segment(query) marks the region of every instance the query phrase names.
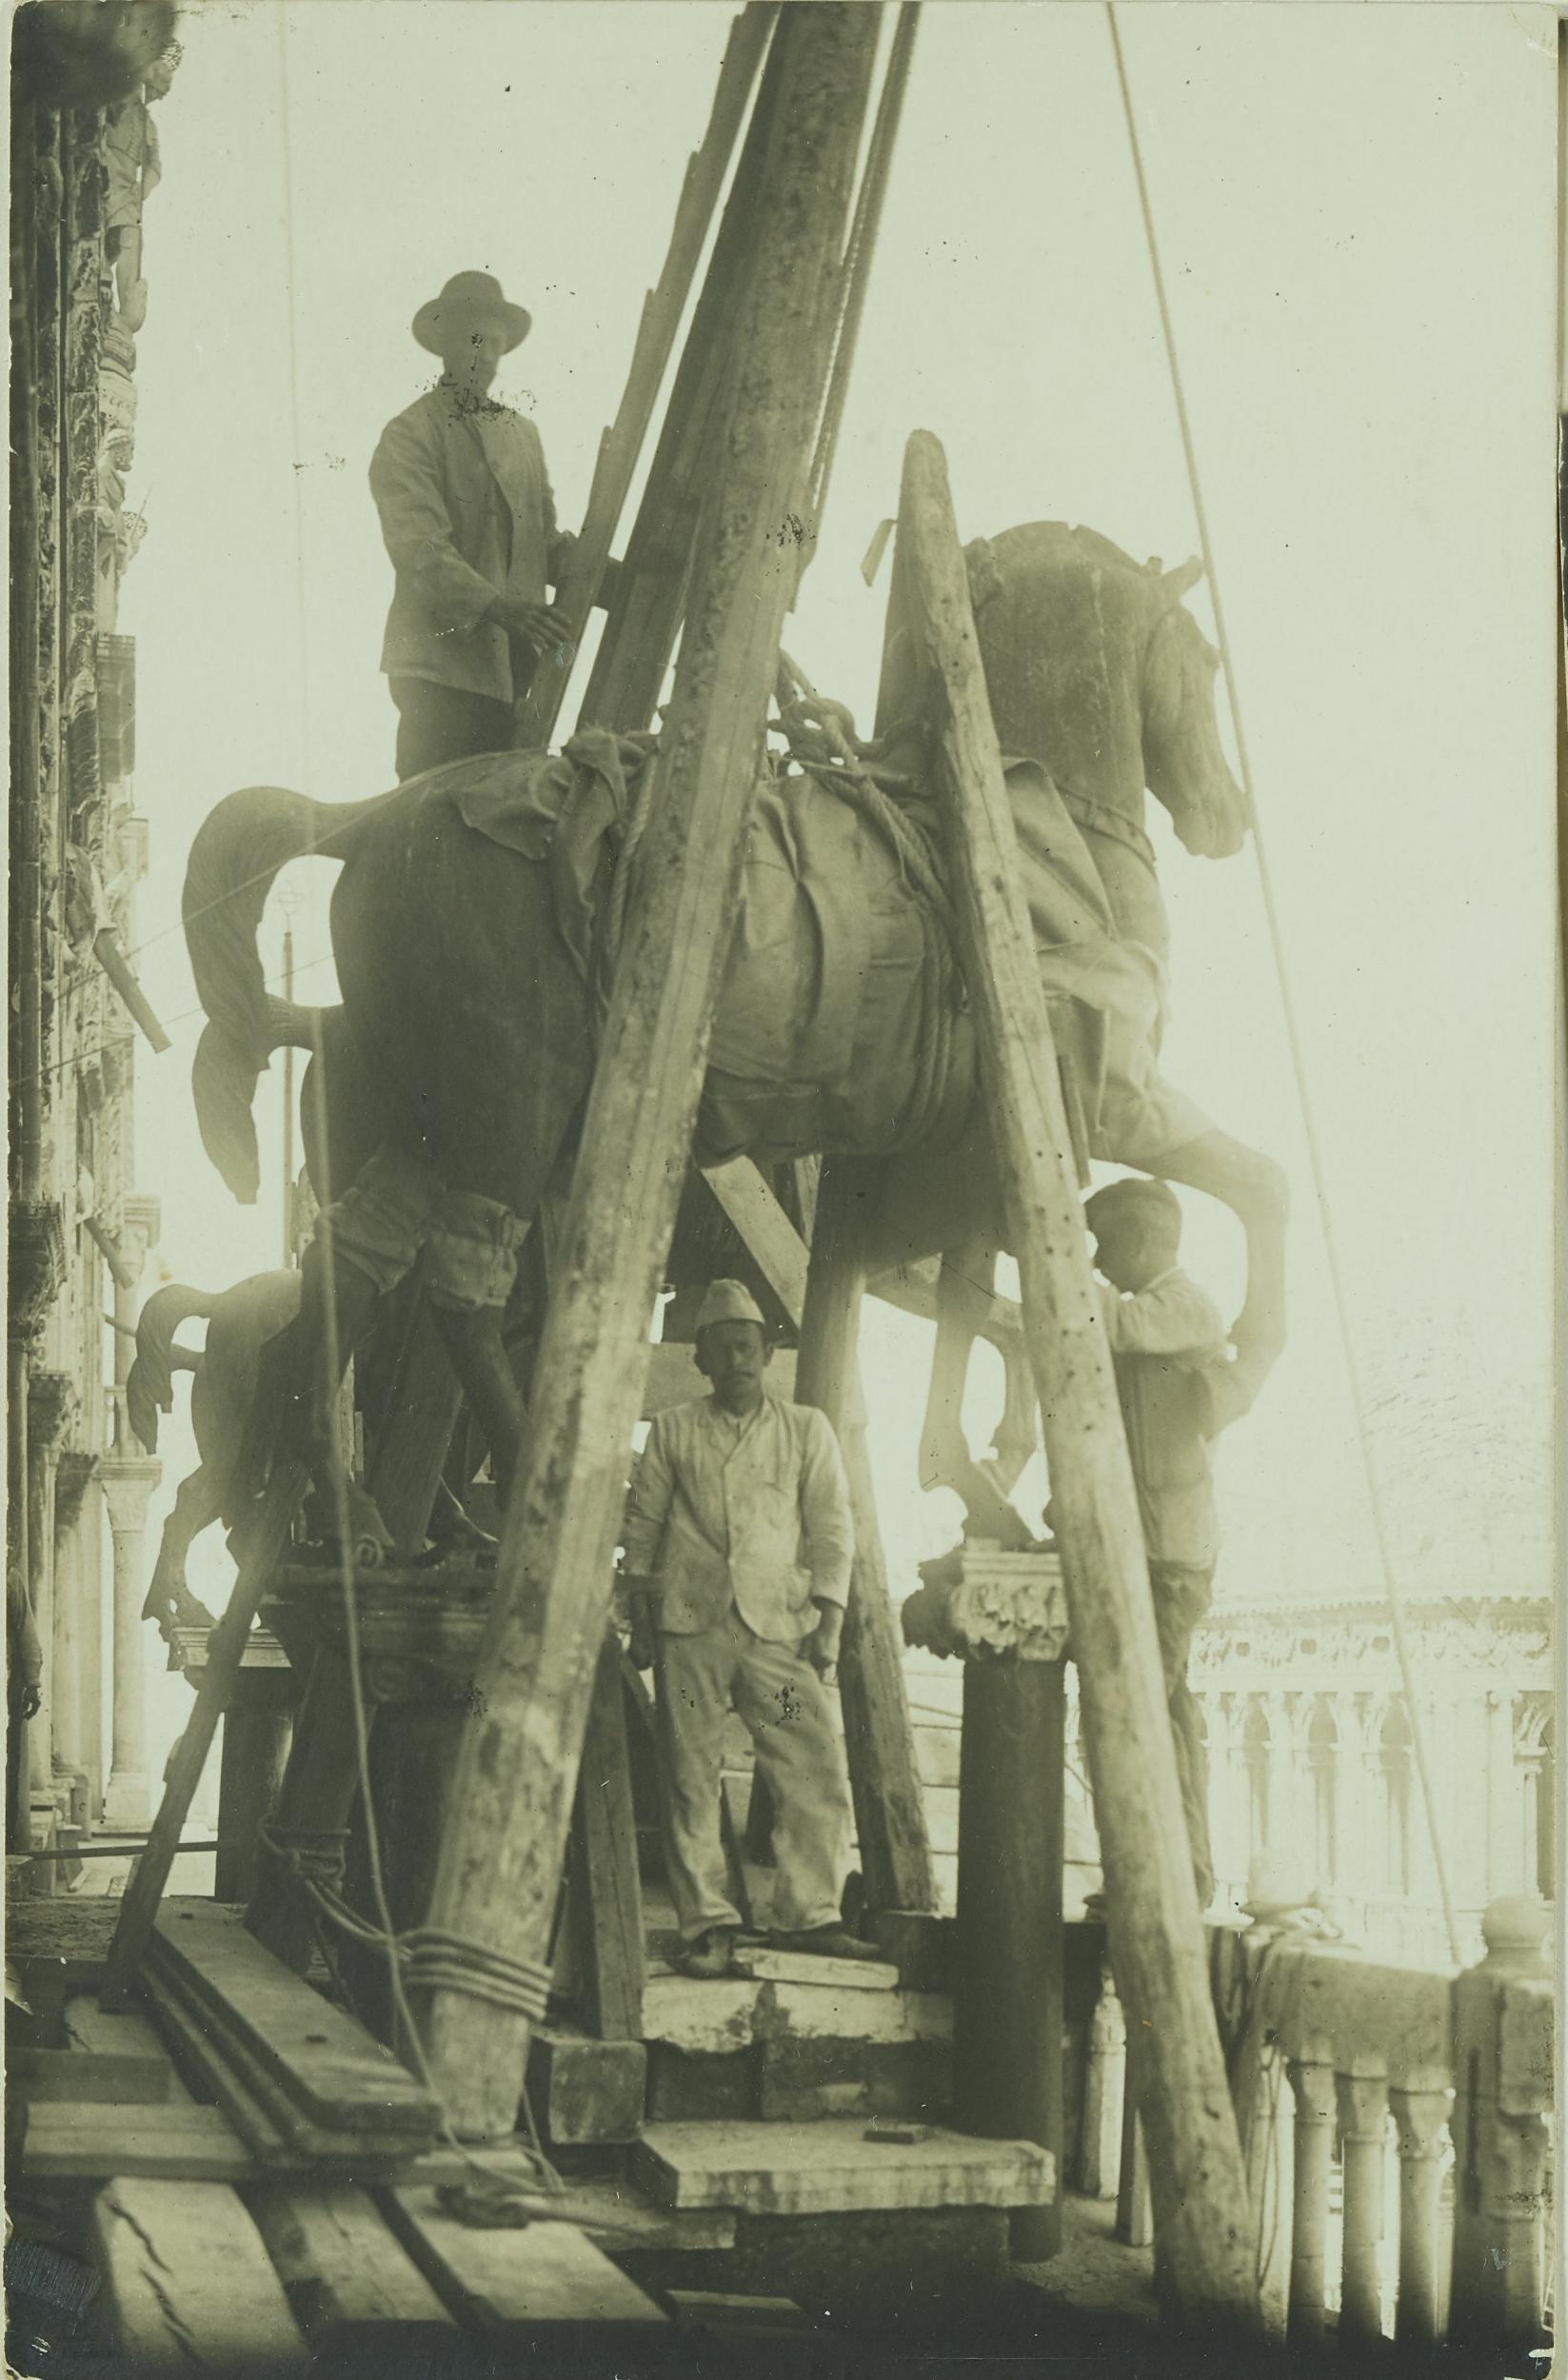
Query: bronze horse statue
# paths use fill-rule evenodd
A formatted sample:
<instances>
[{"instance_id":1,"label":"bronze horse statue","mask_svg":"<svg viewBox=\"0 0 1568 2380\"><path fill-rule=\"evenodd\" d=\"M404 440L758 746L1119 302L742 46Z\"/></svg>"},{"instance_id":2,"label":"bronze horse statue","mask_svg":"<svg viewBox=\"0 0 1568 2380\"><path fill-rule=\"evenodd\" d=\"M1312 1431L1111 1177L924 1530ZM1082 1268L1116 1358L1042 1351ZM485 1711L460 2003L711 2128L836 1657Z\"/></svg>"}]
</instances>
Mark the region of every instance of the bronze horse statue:
<instances>
[{"instance_id":1,"label":"bronze horse statue","mask_svg":"<svg viewBox=\"0 0 1568 2380\"><path fill-rule=\"evenodd\" d=\"M188 1588L185 1563L192 1541L231 1508L232 1481L247 1419L257 1386L263 1348L294 1321L300 1307L301 1274L291 1269L248 1277L220 1294L173 1283L153 1293L144 1304L135 1330L136 1353L125 1383L128 1417L137 1438L149 1451L156 1451L160 1415L172 1413L175 1373L191 1374L190 1407L200 1463L181 1483L165 1526L142 1616L153 1620L167 1641L178 1627L211 1627L212 1616ZM179 1344L176 1335L182 1322L207 1318L206 1348L199 1351Z\"/></svg>"},{"instance_id":2,"label":"bronze horse statue","mask_svg":"<svg viewBox=\"0 0 1568 2380\"><path fill-rule=\"evenodd\" d=\"M421 1250L429 1268L432 1308L505 1494L516 1458L523 1406L500 1331L523 1237L564 1198L594 1059L597 978L607 921L636 898L637 816L628 746L589 730L560 757L507 755L454 764L366 803L331 806L276 788L250 788L218 804L193 844L185 900L188 944L208 1024L193 1083L206 1145L237 1196L254 1197L257 1166L249 1101L271 1048L315 1045L336 1172L314 1183L325 1209L305 1264L302 1314L275 1348L292 1367L283 1440L347 1507L352 1538L368 1559L387 1539L370 1499L338 1471L327 1344L341 1364ZM1282 1337L1284 1188L1279 1168L1220 1129L1158 1073L1168 932L1142 810L1151 789L1191 851L1223 858L1244 842L1246 805L1224 759L1214 712L1215 654L1181 600L1199 572L1141 565L1095 532L1046 523L1018 527L967 549L977 626L1014 809L1043 988L1079 1092L1089 1155L1207 1191L1235 1210L1248 1237L1248 1298L1235 1338L1276 1352ZM725 1019L760 1012L781 1033L780 950L820 951L813 1017L824 1008L832 883L785 886L809 923L795 939L750 929L744 902L720 1003L696 1160L822 1153L860 1162L868 1274L956 1248L1005 1245L996 1175L962 989L949 961L939 998L909 958L941 898L943 812L923 768L925 687L913 640L890 639L875 767L765 773L756 800L774 840L747 868L745 901L776 903L791 852L820 832L842 883L860 870L880 945L848 970L858 987L831 1084L823 1034L786 1033L770 1081L789 1096L748 1103L744 1060L725 1048ZM342 861L330 914L343 1005L330 1013L293 1010L267 996L254 942L272 876L306 852ZM897 1052L884 1062L854 1038L888 981L901 987L902 1008L882 992ZM864 1089L845 1096L843 1051L852 1042ZM939 1025L945 1065L933 1090L928 1045Z\"/></svg>"}]
</instances>

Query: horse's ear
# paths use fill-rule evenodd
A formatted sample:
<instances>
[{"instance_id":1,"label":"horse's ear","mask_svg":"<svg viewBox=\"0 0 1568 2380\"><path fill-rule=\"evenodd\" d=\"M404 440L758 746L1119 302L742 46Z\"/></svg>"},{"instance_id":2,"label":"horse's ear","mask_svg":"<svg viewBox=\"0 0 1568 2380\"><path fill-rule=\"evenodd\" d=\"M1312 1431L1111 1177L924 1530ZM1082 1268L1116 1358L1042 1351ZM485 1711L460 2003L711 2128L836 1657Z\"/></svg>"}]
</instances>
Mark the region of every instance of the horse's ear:
<instances>
[{"instance_id":1,"label":"horse's ear","mask_svg":"<svg viewBox=\"0 0 1568 2380\"><path fill-rule=\"evenodd\" d=\"M1170 602L1180 602L1204 576L1204 565L1201 558L1195 557L1163 575L1161 582L1162 589Z\"/></svg>"},{"instance_id":2,"label":"horse's ear","mask_svg":"<svg viewBox=\"0 0 1568 2380\"><path fill-rule=\"evenodd\" d=\"M972 607L976 614L1003 591L1004 580L990 541L982 537L972 541L963 548Z\"/></svg>"}]
</instances>

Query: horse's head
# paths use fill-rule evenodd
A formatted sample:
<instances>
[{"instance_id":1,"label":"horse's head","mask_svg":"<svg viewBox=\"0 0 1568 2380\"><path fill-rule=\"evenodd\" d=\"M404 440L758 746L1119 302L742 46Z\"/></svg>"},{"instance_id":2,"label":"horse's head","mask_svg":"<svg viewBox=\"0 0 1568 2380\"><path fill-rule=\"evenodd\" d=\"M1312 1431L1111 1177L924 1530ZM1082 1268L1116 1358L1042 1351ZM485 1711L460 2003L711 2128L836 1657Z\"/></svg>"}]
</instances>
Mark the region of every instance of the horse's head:
<instances>
[{"instance_id":1,"label":"horse's head","mask_svg":"<svg viewBox=\"0 0 1568 2380\"><path fill-rule=\"evenodd\" d=\"M1221 743L1216 713L1215 680L1221 658L1183 605L1182 598L1202 573L1202 565L1197 560L1155 578L1151 594L1159 613L1148 641L1143 677L1142 741L1147 785L1171 815L1181 843L1194 854L1221 859L1240 850L1249 823L1245 796L1234 779Z\"/></svg>"}]
</instances>

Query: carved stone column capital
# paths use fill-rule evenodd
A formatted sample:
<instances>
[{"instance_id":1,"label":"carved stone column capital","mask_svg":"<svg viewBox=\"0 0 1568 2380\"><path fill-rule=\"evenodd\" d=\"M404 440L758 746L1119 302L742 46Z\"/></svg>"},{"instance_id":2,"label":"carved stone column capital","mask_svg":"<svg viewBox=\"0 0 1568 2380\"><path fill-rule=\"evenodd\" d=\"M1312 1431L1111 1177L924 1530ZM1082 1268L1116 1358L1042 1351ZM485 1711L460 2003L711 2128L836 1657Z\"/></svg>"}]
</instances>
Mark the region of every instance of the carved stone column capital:
<instances>
[{"instance_id":1,"label":"carved stone column capital","mask_svg":"<svg viewBox=\"0 0 1568 2380\"><path fill-rule=\"evenodd\" d=\"M906 1641L943 1656L968 1659L1011 1656L1030 1661L1054 1662L1063 1658L1068 1645L1067 1609L1060 1557L1054 1551L1008 1552L987 1540L970 1539L939 1560L922 1566L923 1588L903 1605L902 1617Z\"/></svg>"},{"instance_id":2,"label":"carved stone column capital","mask_svg":"<svg viewBox=\"0 0 1568 2380\"><path fill-rule=\"evenodd\" d=\"M110 1525L116 1536L124 1532L135 1533L145 1528L149 1497L162 1477L162 1463L155 1458L114 1456L103 1459L100 1472L109 1507Z\"/></svg>"}]
</instances>

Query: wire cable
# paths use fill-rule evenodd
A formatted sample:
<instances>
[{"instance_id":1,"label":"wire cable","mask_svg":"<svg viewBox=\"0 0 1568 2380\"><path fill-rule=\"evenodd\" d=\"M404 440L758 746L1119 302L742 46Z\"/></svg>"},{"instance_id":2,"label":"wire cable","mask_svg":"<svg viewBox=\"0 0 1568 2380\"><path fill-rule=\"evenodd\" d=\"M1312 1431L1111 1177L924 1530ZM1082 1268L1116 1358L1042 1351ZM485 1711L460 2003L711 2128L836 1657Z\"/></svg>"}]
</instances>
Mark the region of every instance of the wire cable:
<instances>
[{"instance_id":1,"label":"wire cable","mask_svg":"<svg viewBox=\"0 0 1568 2380\"><path fill-rule=\"evenodd\" d=\"M1370 1429L1303 1048L1243 725L1236 673L1142 155L1118 20L1117 0L1105 0L1105 10L1153 283L1234 730L1240 773L1250 819L1257 867L1332 1289L1379 1567L1406 1699L1436 1875L1454 1963L1462 1967L1464 1960L1438 1821L1436 1800L1416 1692L1414 1669L1378 1474L1372 1454Z\"/></svg>"}]
</instances>

